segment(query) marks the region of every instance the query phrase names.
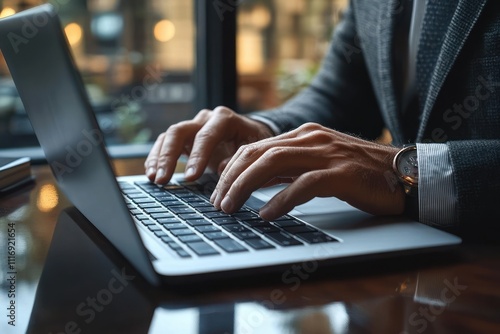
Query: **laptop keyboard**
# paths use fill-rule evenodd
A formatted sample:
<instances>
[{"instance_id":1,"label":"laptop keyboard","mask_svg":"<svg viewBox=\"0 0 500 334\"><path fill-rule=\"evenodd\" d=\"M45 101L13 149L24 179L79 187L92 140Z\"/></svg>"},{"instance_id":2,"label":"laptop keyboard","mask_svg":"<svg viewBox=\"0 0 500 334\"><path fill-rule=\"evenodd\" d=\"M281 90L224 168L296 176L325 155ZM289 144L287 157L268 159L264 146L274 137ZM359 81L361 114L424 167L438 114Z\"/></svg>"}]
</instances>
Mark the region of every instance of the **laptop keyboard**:
<instances>
[{"instance_id":1,"label":"laptop keyboard","mask_svg":"<svg viewBox=\"0 0 500 334\"><path fill-rule=\"evenodd\" d=\"M146 227L158 238L181 258L190 258L196 256L211 256L232 253L266 250L275 248L332 242L338 242L338 240L291 216L286 215L272 222L261 219L257 213L248 207L244 207L232 215L227 214L214 208L197 184L181 185L169 185L161 187L149 182L119 182L129 210L138 222Z\"/></svg>"}]
</instances>

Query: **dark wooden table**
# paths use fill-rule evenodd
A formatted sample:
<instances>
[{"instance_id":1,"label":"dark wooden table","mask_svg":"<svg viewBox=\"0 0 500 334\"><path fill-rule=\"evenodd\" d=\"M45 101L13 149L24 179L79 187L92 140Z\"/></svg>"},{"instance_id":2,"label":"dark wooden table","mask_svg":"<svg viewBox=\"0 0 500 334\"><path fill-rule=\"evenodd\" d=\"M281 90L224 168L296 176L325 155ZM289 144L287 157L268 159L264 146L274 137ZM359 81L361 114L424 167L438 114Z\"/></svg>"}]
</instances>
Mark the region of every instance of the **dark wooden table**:
<instances>
[{"instance_id":1,"label":"dark wooden table","mask_svg":"<svg viewBox=\"0 0 500 334\"><path fill-rule=\"evenodd\" d=\"M415 256L325 268L309 273L300 273L293 282L281 280L281 273L227 281L212 285L182 288L166 286L162 289L152 288L101 238L75 222L71 204L59 190L48 166L33 166L36 184L0 198L0 255L1 261L0 320L0 333L245 333L500 333L500 246L495 242L467 241L456 250L440 254ZM120 175L143 173L142 159L115 161L116 172Z\"/></svg>"}]
</instances>

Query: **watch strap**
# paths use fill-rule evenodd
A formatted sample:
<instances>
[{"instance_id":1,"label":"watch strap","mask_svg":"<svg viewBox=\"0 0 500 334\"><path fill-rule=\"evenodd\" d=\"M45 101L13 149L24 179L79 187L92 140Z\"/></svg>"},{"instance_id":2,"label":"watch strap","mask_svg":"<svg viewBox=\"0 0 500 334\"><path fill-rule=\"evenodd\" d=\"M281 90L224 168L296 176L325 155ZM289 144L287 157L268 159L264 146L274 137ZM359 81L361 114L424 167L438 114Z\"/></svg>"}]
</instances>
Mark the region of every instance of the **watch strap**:
<instances>
[{"instance_id":1,"label":"watch strap","mask_svg":"<svg viewBox=\"0 0 500 334\"><path fill-rule=\"evenodd\" d=\"M404 213L409 217L417 221L419 221L419 204L418 195L416 196L410 196L406 195L405 198L405 204Z\"/></svg>"}]
</instances>

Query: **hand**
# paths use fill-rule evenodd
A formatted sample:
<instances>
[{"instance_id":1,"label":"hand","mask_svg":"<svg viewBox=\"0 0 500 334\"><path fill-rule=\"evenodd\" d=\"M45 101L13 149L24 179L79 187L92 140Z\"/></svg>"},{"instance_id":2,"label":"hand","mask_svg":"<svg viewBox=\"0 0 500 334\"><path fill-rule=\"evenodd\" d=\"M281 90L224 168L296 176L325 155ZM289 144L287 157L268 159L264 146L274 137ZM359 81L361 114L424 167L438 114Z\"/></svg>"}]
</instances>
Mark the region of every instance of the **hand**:
<instances>
[{"instance_id":1,"label":"hand","mask_svg":"<svg viewBox=\"0 0 500 334\"><path fill-rule=\"evenodd\" d=\"M190 181L194 180L201 176L207 167L211 168L220 173L231 157L241 145L251 143L273 135L270 129L264 124L237 114L228 108L220 107L213 110L201 110L193 120L184 121L169 127L166 132L160 134L153 146L144 164L147 176L150 180L160 184L166 184L173 175L179 157L184 153L189 156L186 166L185 175L186 179Z\"/></svg>"},{"instance_id":2,"label":"hand","mask_svg":"<svg viewBox=\"0 0 500 334\"><path fill-rule=\"evenodd\" d=\"M252 192L263 186L279 183L290 183L285 189L273 197L260 211L261 217L267 220L273 220L292 210L296 206L316 197L337 197L362 210L374 214L401 214L404 209L404 194L402 186L394 184L392 176L392 160L399 149L367 141L332 130L310 122L293 131L248 145L241 146L226 166L212 195L211 200L215 207L220 208L227 213L233 213L239 209L250 196Z\"/></svg>"}]
</instances>

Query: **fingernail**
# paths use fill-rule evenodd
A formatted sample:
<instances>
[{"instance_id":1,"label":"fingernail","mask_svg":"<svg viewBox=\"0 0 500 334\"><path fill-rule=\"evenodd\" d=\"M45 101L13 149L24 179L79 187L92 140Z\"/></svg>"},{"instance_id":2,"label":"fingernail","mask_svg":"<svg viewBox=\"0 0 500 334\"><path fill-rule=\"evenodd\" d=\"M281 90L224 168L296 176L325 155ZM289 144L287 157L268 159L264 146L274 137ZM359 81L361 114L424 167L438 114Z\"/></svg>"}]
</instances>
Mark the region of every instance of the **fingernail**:
<instances>
[{"instance_id":1,"label":"fingernail","mask_svg":"<svg viewBox=\"0 0 500 334\"><path fill-rule=\"evenodd\" d=\"M147 170L146 175L150 178L154 176L156 172L156 169L153 167L149 167Z\"/></svg>"},{"instance_id":2,"label":"fingernail","mask_svg":"<svg viewBox=\"0 0 500 334\"><path fill-rule=\"evenodd\" d=\"M210 198L210 201L213 205L214 203L214 202L217 196L217 190L214 190Z\"/></svg>"},{"instance_id":3,"label":"fingernail","mask_svg":"<svg viewBox=\"0 0 500 334\"><path fill-rule=\"evenodd\" d=\"M165 170L163 168L159 168L156 173L156 175L155 182L159 182L161 178L162 179L165 175Z\"/></svg>"},{"instance_id":4,"label":"fingernail","mask_svg":"<svg viewBox=\"0 0 500 334\"><path fill-rule=\"evenodd\" d=\"M189 167L186 171L185 174L185 178L189 178L193 176L194 176L195 172L195 169L193 167Z\"/></svg>"},{"instance_id":5,"label":"fingernail","mask_svg":"<svg viewBox=\"0 0 500 334\"><path fill-rule=\"evenodd\" d=\"M221 205L221 209L225 212L232 212L233 208L233 204L232 200L230 196L227 196L222 200Z\"/></svg>"},{"instance_id":6,"label":"fingernail","mask_svg":"<svg viewBox=\"0 0 500 334\"><path fill-rule=\"evenodd\" d=\"M220 209L221 207L221 203L222 199L220 195L217 193L216 197L213 204L215 208Z\"/></svg>"}]
</instances>

